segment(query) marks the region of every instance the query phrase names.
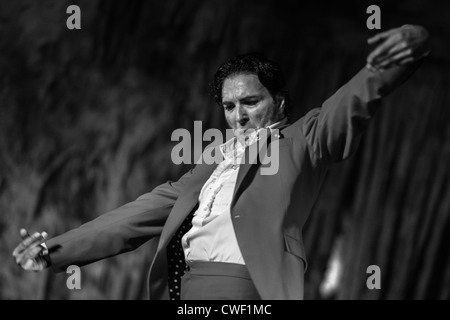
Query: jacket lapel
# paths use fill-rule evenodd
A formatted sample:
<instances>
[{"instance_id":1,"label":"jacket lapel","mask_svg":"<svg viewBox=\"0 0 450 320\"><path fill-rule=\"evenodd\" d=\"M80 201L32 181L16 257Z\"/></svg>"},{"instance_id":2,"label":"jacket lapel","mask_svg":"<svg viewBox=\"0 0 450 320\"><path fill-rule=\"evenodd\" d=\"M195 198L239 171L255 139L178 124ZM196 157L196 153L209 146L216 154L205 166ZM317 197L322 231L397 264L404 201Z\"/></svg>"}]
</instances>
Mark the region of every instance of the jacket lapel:
<instances>
[{"instance_id":1,"label":"jacket lapel","mask_svg":"<svg viewBox=\"0 0 450 320\"><path fill-rule=\"evenodd\" d=\"M268 129L265 132L264 136L256 143L246 148L244 156L244 162L240 166L236 183L233 195L233 199L231 205L233 206L241 193L245 190L246 186L245 180L251 171L254 175L261 164L260 160L265 157L271 142L279 139L282 137L278 130L285 127L289 125L283 125L283 126L272 131ZM274 151L278 153L278 150Z\"/></svg>"},{"instance_id":2,"label":"jacket lapel","mask_svg":"<svg viewBox=\"0 0 450 320\"><path fill-rule=\"evenodd\" d=\"M217 166L217 164L201 164L197 165L189 181L180 195L167 219L165 226L160 237L159 248L166 246L167 244L189 214L194 208L198 204L200 191L204 184L213 172Z\"/></svg>"}]
</instances>

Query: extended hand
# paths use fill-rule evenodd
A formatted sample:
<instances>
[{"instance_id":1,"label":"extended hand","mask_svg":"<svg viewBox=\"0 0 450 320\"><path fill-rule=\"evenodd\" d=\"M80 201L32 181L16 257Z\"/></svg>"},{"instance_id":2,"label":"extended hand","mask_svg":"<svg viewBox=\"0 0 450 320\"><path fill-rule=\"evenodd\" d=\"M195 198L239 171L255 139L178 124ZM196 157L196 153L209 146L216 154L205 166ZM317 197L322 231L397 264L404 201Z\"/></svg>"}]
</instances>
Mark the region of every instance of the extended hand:
<instances>
[{"instance_id":1,"label":"extended hand","mask_svg":"<svg viewBox=\"0 0 450 320\"><path fill-rule=\"evenodd\" d=\"M367 58L367 66L371 71L387 69L393 66L405 64L418 60L429 53L429 35L426 29L420 26L408 25L401 26L403 27L393 29L377 34L368 40L369 45L378 43L377 47L371 52Z\"/></svg>"},{"instance_id":2,"label":"extended hand","mask_svg":"<svg viewBox=\"0 0 450 320\"><path fill-rule=\"evenodd\" d=\"M41 254L47 249L41 244L47 239L47 233L43 232L41 233L37 232L30 236L25 229L20 229L20 235L23 240L14 250L12 254L15 258L17 264L21 266L24 270L31 271L41 271L49 266L47 262Z\"/></svg>"}]
</instances>

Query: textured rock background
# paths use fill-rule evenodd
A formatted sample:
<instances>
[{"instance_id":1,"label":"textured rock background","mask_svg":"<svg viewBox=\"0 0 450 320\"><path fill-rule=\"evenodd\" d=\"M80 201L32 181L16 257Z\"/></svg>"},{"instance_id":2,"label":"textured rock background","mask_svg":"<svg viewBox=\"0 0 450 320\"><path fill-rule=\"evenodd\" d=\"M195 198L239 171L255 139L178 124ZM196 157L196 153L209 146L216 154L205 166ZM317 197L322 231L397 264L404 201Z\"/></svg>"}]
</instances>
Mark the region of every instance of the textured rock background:
<instances>
[{"instance_id":1,"label":"textured rock background","mask_svg":"<svg viewBox=\"0 0 450 320\"><path fill-rule=\"evenodd\" d=\"M23 226L35 232L45 230L52 236L73 228L148 191L168 179L177 179L188 167L171 164L171 132L177 128L193 129L193 120L203 120L203 130L213 127L226 128L221 111L207 94L207 85L219 65L233 54L260 50L283 66L293 101L293 115L296 119L323 101L363 66L369 49L365 42L374 32L366 29L366 9L369 4L381 5L383 30L409 23L425 25L433 36L433 53L415 76L388 98L365 136L357 154L331 171L314 212L304 231L309 267L306 277L308 299L326 298L319 291L334 244L341 243L340 260L344 266L340 284L328 298L353 299L450 299L450 258L448 245L450 232L450 154L449 69L450 4L445 1L398 1L394 3L358 1L306 5L298 1L219 1L130 1L0 0L0 261L0 299L144 299L146 294L146 276L155 242L150 242L133 252L93 264L82 269L82 291L69 291L65 285L67 274L23 273L14 263L10 253L19 241L18 229ZM71 4L79 4L82 14L82 30L66 29L66 7ZM368 290L366 268L374 263L382 269L382 290Z\"/></svg>"}]
</instances>

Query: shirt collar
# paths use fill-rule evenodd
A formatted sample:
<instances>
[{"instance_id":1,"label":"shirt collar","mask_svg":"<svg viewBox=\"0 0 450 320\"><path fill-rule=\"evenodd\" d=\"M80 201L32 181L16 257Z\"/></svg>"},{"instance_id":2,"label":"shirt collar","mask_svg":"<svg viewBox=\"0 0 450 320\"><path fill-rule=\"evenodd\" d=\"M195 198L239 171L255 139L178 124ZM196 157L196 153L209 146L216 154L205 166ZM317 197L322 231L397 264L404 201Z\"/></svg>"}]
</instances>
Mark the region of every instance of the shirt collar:
<instances>
[{"instance_id":1,"label":"shirt collar","mask_svg":"<svg viewBox=\"0 0 450 320\"><path fill-rule=\"evenodd\" d=\"M223 156L225 157L231 153L234 153L238 149L246 147L254 143L260 139L259 134L263 129L269 129L271 135L274 129L276 129L286 124L289 118L285 117L283 119L264 128L259 128L255 130L250 130L251 132L247 134L237 131L239 130L234 130L235 137L232 138L223 144L219 146L219 148ZM239 141L237 136L240 136Z\"/></svg>"}]
</instances>

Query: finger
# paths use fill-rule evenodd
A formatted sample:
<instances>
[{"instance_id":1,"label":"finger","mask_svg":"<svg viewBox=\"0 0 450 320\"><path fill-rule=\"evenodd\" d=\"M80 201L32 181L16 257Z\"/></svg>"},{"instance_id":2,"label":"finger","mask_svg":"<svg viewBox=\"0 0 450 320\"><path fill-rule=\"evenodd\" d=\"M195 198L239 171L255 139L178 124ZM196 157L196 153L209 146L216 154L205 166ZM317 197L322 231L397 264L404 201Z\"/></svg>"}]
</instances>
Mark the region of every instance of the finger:
<instances>
[{"instance_id":1,"label":"finger","mask_svg":"<svg viewBox=\"0 0 450 320\"><path fill-rule=\"evenodd\" d=\"M34 271L40 271L44 270L47 266L47 262L40 256L39 257L35 259L34 264L32 266L31 270Z\"/></svg>"},{"instance_id":2,"label":"finger","mask_svg":"<svg viewBox=\"0 0 450 320\"><path fill-rule=\"evenodd\" d=\"M23 266L24 268L23 264L27 262L29 260L35 260L44 249L44 248L40 246L36 246L26 250L21 254L19 254L16 258L16 263Z\"/></svg>"},{"instance_id":3,"label":"finger","mask_svg":"<svg viewBox=\"0 0 450 320\"><path fill-rule=\"evenodd\" d=\"M395 44L396 39L394 37L390 37L385 41L381 44L376 47L369 55L367 59L368 62L373 64L377 62L382 56L386 55L389 51Z\"/></svg>"},{"instance_id":4,"label":"finger","mask_svg":"<svg viewBox=\"0 0 450 320\"><path fill-rule=\"evenodd\" d=\"M414 60L414 58L412 57L408 57L404 59L403 59L398 62L398 65L402 65L413 62Z\"/></svg>"},{"instance_id":5,"label":"finger","mask_svg":"<svg viewBox=\"0 0 450 320\"><path fill-rule=\"evenodd\" d=\"M379 60L381 56L386 55L387 52L394 46L395 46L399 39L399 37L395 35L391 36L393 37L390 37L384 42L378 46L371 52L367 58L367 62L371 64L377 63L378 58Z\"/></svg>"},{"instance_id":6,"label":"finger","mask_svg":"<svg viewBox=\"0 0 450 320\"><path fill-rule=\"evenodd\" d=\"M33 269L34 261L30 259L27 260L25 262L22 266L23 269L28 271Z\"/></svg>"},{"instance_id":7,"label":"finger","mask_svg":"<svg viewBox=\"0 0 450 320\"><path fill-rule=\"evenodd\" d=\"M383 68L380 68L381 71L383 71L395 65L398 66L406 64L414 61L415 59L412 57L406 57L397 62L387 66Z\"/></svg>"},{"instance_id":8,"label":"finger","mask_svg":"<svg viewBox=\"0 0 450 320\"><path fill-rule=\"evenodd\" d=\"M407 49L408 45L405 41L401 41L403 42L398 43L389 49L389 51L387 51L385 55L380 55L380 56L377 60L378 64L379 63L384 60L390 58L403 51L406 49Z\"/></svg>"},{"instance_id":9,"label":"finger","mask_svg":"<svg viewBox=\"0 0 450 320\"><path fill-rule=\"evenodd\" d=\"M383 61L379 64L379 67L384 68L385 68L388 66L390 66L398 64L400 60L411 57L411 50L409 49L396 54L392 57Z\"/></svg>"},{"instance_id":10,"label":"finger","mask_svg":"<svg viewBox=\"0 0 450 320\"><path fill-rule=\"evenodd\" d=\"M367 40L368 44L372 45L373 44L385 39L390 36L390 35L392 32L392 30L388 30L388 31L378 33L374 36L372 37Z\"/></svg>"},{"instance_id":11,"label":"finger","mask_svg":"<svg viewBox=\"0 0 450 320\"><path fill-rule=\"evenodd\" d=\"M396 45L389 50L385 55L379 56L379 57L374 64L375 67L379 67L390 63L397 57L402 58L402 54L406 52L407 53L411 54L413 52L412 51L405 42L403 42Z\"/></svg>"},{"instance_id":12,"label":"finger","mask_svg":"<svg viewBox=\"0 0 450 320\"><path fill-rule=\"evenodd\" d=\"M374 72L378 70L370 64L368 62L365 67L371 71L372 72Z\"/></svg>"},{"instance_id":13,"label":"finger","mask_svg":"<svg viewBox=\"0 0 450 320\"><path fill-rule=\"evenodd\" d=\"M24 239L30 236L29 235L29 234L27 230L23 228L21 229L20 230L20 235L22 239Z\"/></svg>"},{"instance_id":14,"label":"finger","mask_svg":"<svg viewBox=\"0 0 450 320\"><path fill-rule=\"evenodd\" d=\"M40 239L38 238L42 235L38 232L37 232L32 235L28 237L27 237L17 246L13 252L13 255L16 256L16 255L21 253L22 252L28 247L37 239ZM21 229L21 235L24 234Z\"/></svg>"},{"instance_id":15,"label":"finger","mask_svg":"<svg viewBox=\"0 0 450 320\"><path fill-rule=\"evenodd\" d=\"M43 232L43 233L36 232L31 236L26 238L17 246L13 252L13 256L15 256L21 253L26 249L30 247L38 245L45 241L47 237L47 233Z\"/></svg>"},{"instance_id":16,"label":"finger","mask_svg":"<svg viewBox=\"0 0 450 320\"><path fill-rule=\"evenodd\" d=\"M371 45L379 41L380 41L381 38L379 34L376 35L368 39L367 40L368 44Z\"/></svg>"},{"instance_id":17,"label":"finger","mask_svg":"<svg viewBox=\"0 0 450 320\"><path fill-rule=\"evenodd\" d=\"M46 267L44 263L39 258L37 259L30 259L26 260L24 264L22 266L23 269L27 271L41 271Z\"/></svg>"},{"instance_id":18,"label":"finger","mask_svg":"<svg viewBox=\"0 0 450 320\"><path fill-rule=\"evenodd\" d=\"M23 256L23 261L25 261L29 259L31 259L35 260L43 250L43 247L39 246L36 246L26 251Z\"/></svg>"},{"instance_id":19,"label":"finger","mask_svg":"<svg viewBox=\"0 0 450 320\"><path fill-rule=\"evenodd\" d=\"M30 270L36 272L41 271L45 269L45 264L42 263L38 261L36 262L32 265L32 266Z\"/></svg>"}]
</instances>

